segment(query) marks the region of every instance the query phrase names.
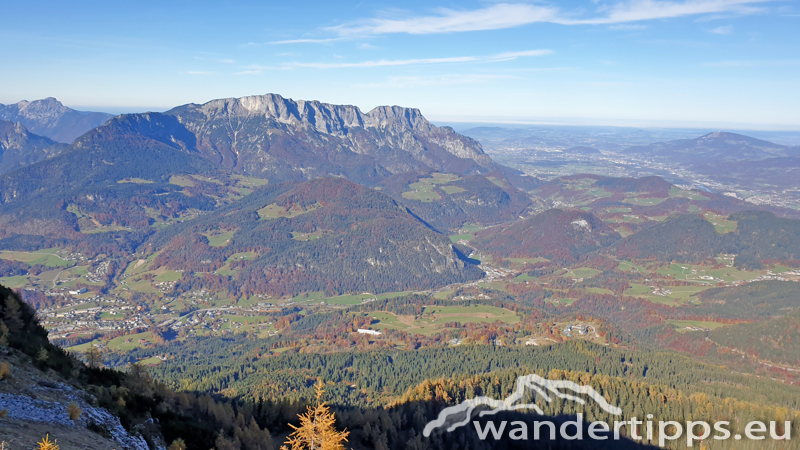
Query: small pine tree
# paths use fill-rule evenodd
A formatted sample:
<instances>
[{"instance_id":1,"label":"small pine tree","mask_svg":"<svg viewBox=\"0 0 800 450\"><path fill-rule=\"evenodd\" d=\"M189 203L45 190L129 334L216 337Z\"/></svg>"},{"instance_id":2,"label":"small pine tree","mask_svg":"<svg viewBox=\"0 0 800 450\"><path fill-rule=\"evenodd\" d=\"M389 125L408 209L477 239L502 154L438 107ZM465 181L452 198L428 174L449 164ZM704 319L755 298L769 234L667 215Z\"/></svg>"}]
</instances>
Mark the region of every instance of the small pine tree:
<instances>
[{"instance_id":1,"label":"small pine tree","mask_svg":"<svg viewBox=\"0 0 800 450\"><path fill-rule=\"evenodd\" d=\"M300 427L291 426L295 431L291 433L285 443L290 445L291 450L345 450L343 442L347 442L348 431L337 431L335 427L335 417L326 404L321 401L324 391L322 382L320 379L315 386L316 392L316 405L307 407L306 413L298 415L301 423ZM288 449L284 445L281 449Z\"/></svg>"},{"instance_id":2,"label":"small pine tree","mask_svg":"<svg viewBox=\"0 0 800 450\"><path fill-rule=\"evenodd\" d=\"M85 351L86 364L91 368L96 368L100 366L102 359L100 352L96 346L92 345Z\"/></svg>"},{"instance_id":3,"label":"small pine tree","mask_svg":"<svg viewBox=\"0 0 800 450\"><path fill-rule=\"evenodd\" d=\"M48 361L49 357L49 353L46 348L42 347L39 351L36 359L40 364L44 364Z\"/></svg>"}]
</instances>

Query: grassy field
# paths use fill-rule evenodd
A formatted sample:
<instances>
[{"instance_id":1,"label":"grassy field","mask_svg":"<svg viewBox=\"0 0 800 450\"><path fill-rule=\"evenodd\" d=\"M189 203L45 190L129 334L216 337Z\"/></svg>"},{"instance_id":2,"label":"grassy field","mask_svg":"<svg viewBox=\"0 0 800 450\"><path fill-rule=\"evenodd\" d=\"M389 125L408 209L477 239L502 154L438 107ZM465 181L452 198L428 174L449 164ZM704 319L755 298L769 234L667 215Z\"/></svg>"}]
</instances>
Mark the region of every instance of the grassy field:
<instances>
[{"instance_id":1,"label":"grassy field","mask_svg":"<svg viewBox=\"0 0 800 450\"><path fill-rule=\"evenodd\" d=\"M661 198L629 198L622 201L624 203L631 204L637 206L654 206L660 204L667 199Z\"/></svg>"},{"instance_id":2,"label":"grassy field","mask_svg":"<svg viewBox=\"0 0 800 450\"><path fill-rule=\"evenodd\" d=\"M459 231L462 233L473 233L481 230L485 228L485 227L475 224L464 224Z\"/></svg>"},{"instance_id":3,"label":"grassy field","mask_svg":"<svg viewBox=\"0 0 800 450\"><path fill-rule=\"evenodd\" d=\"M645 274L650 273L644 267L637 265L627 261L621 261L617 269L623 272L637 272Z\"/></svg>"},{"instance_id":4,"label":"grassy field","mask_svg":"<svg viewBox=\"0 0 800 450\"><path fill-rule=\"evenodd\" d=\"M293 218L314 210L319 208L322 205L316 204L309 205L306 209L296 204L289 209L286 208L273 203L262 208L257 211L260 220L270 220L280 218Z\"/></svg>"},{"instance_id":5,"label":"grassy field","mask_svg":"<svg viewBox=\"0 0 800 450\"><path fill-rule=\"evenodd\" d=\"M355 305L363 303L364 300L374 299L381 300L389 298L393 298L412 293L411 291L405 291L403 292L390 292L379 294L373 294L369 293L363 294L349 294L333 297L329 297L324 299L327 304L334 305Z\"/></svg>"},{"instance_id":6,"label":"grassy field","mask_svg":"<svg viewBox=\"0 0 800 450\"><path fill-rule=\"evenodd\" d=\"M680 332L685 332L689 330L685 328L691 326L694 327L707 328L713 330L724 326L726 325L720 323L703 321L683 320L667 320L666 322L671 325L675 328Z\"/></svg>"},{"instance_id":7,"label":"grassy field","mask_svg":"<svg viewBox=\"0 0 800 450\"><path fill-rule=\"evenodd\" d=\"M686 198L690 200L701 201L706 200L710 200L710 198L704 196L697 191L682 190L676 187L672 187L668 195L672 198Z\"/></svg>"},{"instance_id":8,"label":"grassy field","mask_svg":"<svg viewBox=\"0 0 800 450\"><path fill-rule=\"evenodd\" d=\"M170 282L179 280L184 273L176 271L168 270L163 272L155 277L155 281L160 282Z\"/></svg>"},{"instance_id":9,"label":"grassy field","mask_svg":"<svg viewBox=\"0 0 800 450\"><path fill-rule=\"evenodd\" d=\"M149 271L153 261L160 252L158 252L148 256L147 258L143 259L136 260L131 262L125 270L125 274L130 276L135 275L142 274Z\"/></svg>"},{"instance_id":10,"label":"grassy field","mask_svg":"<svg viewBox=\"0 0 800 450\"><path fill-rule=\"evenodd\" d=\"M720 234L724 234L735 231L737 226L737 222L728 220L727 219L728 216L715 214L711 212L707 212L703 214L704 218L715 226L716 231Z\"/></svg>"},{"instance_id":11,"label":"grassy field","mask_svg":"<svg viewBox=\"0 0 800 450\"><path fill-rule=\"evenodd\" d=\"M438 292L432 296L435 298L438 299L447 299L451 297L454 293L456 291L450 290L446 290L444 291Z\"/></svg>"},{"instance_id":12,"label":"grassy field","mask_svg":"<svg viewBox=\"0 0 800 450\"><path fill-rule=\"evenodd\" d=\"M155 293L160 292L155 288L154 288L149 280L138 280L136 281L130 281L126 284L131 289L138 292L145 293Z\"/></svg>"},{"instance_id":13,"label":"grassy field","mask_svg":"<svg viewBox=\"0 0 800 450\"><path fill-rule=\"evenodd\" d=\"M566 274L562 275L566 278L581 278L585 279L593 277L602 272L598 270L592 268L588 268L580 267L582 268L577 268L569 270Z\"/></svg>"},{"instance_id":14,"label":"grassy field","mask_svg":"<svg viewBox=\"0 0 800 450\"><path fill-rule=\"evenodd\" d=\"M169 183L182 187L191 187L195 186L195 182L190 177L181 175L174 175L169 179Z\"/></svg>"},{"instance_id":15,"label":"grassy field","mask_svg":"<svg viewBox=\"0 0 800 450\"><path fill-rule=\"evenodd\" d=\"M528 282L532 281L536 282L540 281L538 277L532 277L527 274L523 273L524 274L519 275L513 279L513 282L518 283Z\"/></svg>"},{"instance_id":16,"label":"grassy field","mask_svg":"<svg viewBox=\"0 0 800 450\"><path fill-rule=\"evenodd\" d=\"M121 336L113 339L108 342L106 347L110 350L115 351L126 351L143 346L139 343L139 339L144 339L152 343L152 332L144 332L142 333ZM75 353L82 353L88 350L93 345L101 344L101 340L94 340L94 341L67 348L65 350ZM126 342L129 338L132 342Z\"/></svg>"},{"instance_id":17,"label":"grassy field","mask_svg":"<svg viewBox=\"0 0 800 450\"><path fill-rule=\"evenodd\" d=\"M413 183L408 186L410 190L401 194L403 198L425 202L430 202L442 199L441 195L437 192L437 188L448 195L467 191L465 189L455 186L443 186L449 183L461 179L458 175L452 174L434 173L431 178L422 178L417 182Z\"/></svg>"},{"instance_id":18,"label":"grassy field","mask_svg":"<svg viewBox=\"0 0 800 450\"><path fill-rule=\"evenodd\" d=\"M251 316L253 317L234 315L224 315L221 316L229 321L225 323L219 328L224 329L235 329L235 327L231 327L232 323L240 324L242 326L237 330L245 331L266 323L270 318L266 316Z\"/></svg>"},{"instance_id":19,"label":"grassy field","mask_svg":"<svg viewBox=\"0 0 800 450\"><path fill-rule=\"evenodd\" d=\"M311 233L291 232L293 240L301 241L305 242L306 241L312 241L318 239L324 235L321 231L316 231Z\"/></svg>"},{"instance_id":20,"label":"grassy field","mask_svg":"<svg viewBox=\"0 0 800 450\"><path fill-rule=\"evenodd\" d=\"M255 259L257 255L253 252L240 252L232 255L228 258L223 266L214 273L224 276L234 276L239 271L231 269L230 264L233 262L240 260L250 261Z\"/></svg>"},{"instance_id":21,"label":"grassy field","mask_svg":"<svg viewBox=\"0 0 800 450\"><path fill-rule=\"evenodd\" d=\"M309 301L316 302L321 301L325 299L325 292L310 292L308 293L304 293L296 295L292 300L298 303L309 302Z\"/></svg>"},{"instance_id":22,"label":"grassy field","mask_svg":"<svg viewBox=\"0 0 800 450\"><path fill-rule=\"evenodd\" d=\"M571 304L575 302L577 300L573 298L558 298L556 299L547 299L546 301L552 304L555 304L561 306L566 306Z\"/></svg>"},{"instance_id":23,"label":"grassy field","mask_svg":"<svg viewBox=\"0 0 800 450\"><path fill-rule=\"evenodd\" d=\"M227 245L235 233L235 230L217 234L207 233L203 233L208 239L210 246L215 247L223 247Z\"/></svg>"},{"instance_id":24,"label":"grassy field","mask_svg":"<svg viewBox=\"0 0 800 450\"><path fill-rule=\"evenodd\" d=\"M732 267L727 267L719 269L713 269L709 266L695 265L672 264L669 266L660 268L657 272L662 275L671 276L679 280L700 283L716 283L721 282L748 281L758 279L759 273L743 271Z\"/></svg>"},{"instance_id":25,"label":"grassy field","mask_svg":"<svg viewBox=\"0 0 800 450\"><path fill-rule=\"evenodd\" d=\"M665 295L659 295L655 294L650 286L638 284L632 284L631 287L624 291L623 295L635 297L643 298L654 303L659 303L671 306L675 306L698 301L694 296L698 293L711 288L713 286L675 286L665 287L660 291ZM667 290L672 291L667 294Z\"/></svg>"},{"instance_id":26,"label":"grassy field","mask_svg":"<svg viewBox=\"0 0 800 450\"><path fill-rule=\"evenodd\" d=\"M431 334L443 330L445 322L474 323L501 321L510 324L519 322L519 318L513 311L486 305L475 305L471 306L425 306L422 315L416 317L409 315L396 315L390 312L380 311L365 313L379 322L373 324L369 327L376 330L395 329L420 334Z\"/></svg>"},{"instance_id":27,"label":"grassy field","mask_svg":"<svg viewBox=\"0 0 800 450\"><path fill-rule=\"evenodd\" d=\"M469 241L473 239L475 235L469 234L456 234L458 235L453 235L449 236L451 242L456 243L461 240Z\"/></svg>"},{"instance_id":28,"label":"grassy field","mask_svg":"<svg viewBox=\"0 0 800 450\"><path fill-rule=\"evenodd\" d=\"M604 294L613 295L613 293L611 290L604 288L593 287L589 287L584 289L588 291L588 292L598 294Z\"/></svg>"},{"instance_id":29,"label":"grassy field","mask_svg":"<svg viewBox=\"0 0 800 450\"><path fill-rule=\"evenodd\" d=\"M136 177L132 178L125 178L121 180L118 180L117 183L124 184L124 183L145 184L150 184L154 183L153 181L140 178L134 178Z\"/></svg>"},{"instance_id":30,"label":"grassy field","mask_svg":"<svg viewBox=\"0 0 800 450\"><path fill-rule=\"evenodd\" d=\"M0 277L0 285L2 285L9 288L14 289L20 288L27 285L28 281L27 277L23 276L10 276L8 277Z\"/></svg>"},{"instance_id":31,"label":"grassy field","mask_svg":"<svg viewBox=\"0 0 800 450\"><path fill-rule=\"evenodd\" d=\"M435 200L439 200L442 198L435 190L435 185L421 180L420 182L413 183L409 185L410 191L404 192L401 194L403 198L425 202L431 202Z\"/></svg>"},{"instance_id":32,"label":"grassy field","mask_svg":"<svg viewBox=\"0 0 800 450\"><path fill-rule=\"evenodd\" d=\"M464 189L458 186L443 186L439 188L447 194L450 195L463 192L466 192L466 189Z\"/></svg>"},{"instance_id":33,"label":"grassy field","mask_svg":"<svg viewBox=\"0 0 800 450\"><path fill-rule=\"evenodd\" d=\"M0 259L14 260L26 263L32 266L39 264L41 264L47 267L69 267L75 264L74 262L65 260L55 254L60 249L56 248L50 248L33 252L11 251L4 251L0 252Z\"/></svg>"},{"instance_id":34,"label":"grassy field","mask_svg":"<svg viewBox=\"0 0 800 450\"><path fill-rule=\"evenodd\" d=\"M547 262L551 260L541 257L537 257L535 258L505 258L504 261L521 264L535 264L541 262Z\"/></svg>"}]
</instances>

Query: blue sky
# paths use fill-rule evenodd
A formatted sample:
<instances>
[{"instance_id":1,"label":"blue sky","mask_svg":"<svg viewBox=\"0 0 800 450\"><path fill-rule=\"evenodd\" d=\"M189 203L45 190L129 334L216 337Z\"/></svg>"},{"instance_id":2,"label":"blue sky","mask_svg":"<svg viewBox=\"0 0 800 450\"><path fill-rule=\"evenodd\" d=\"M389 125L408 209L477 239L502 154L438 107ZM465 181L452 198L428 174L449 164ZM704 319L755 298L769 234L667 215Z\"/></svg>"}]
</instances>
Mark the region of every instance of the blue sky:
<instances>
[{"instance_id":1,"label":"blue sky","mask_svg":"<svg viewBox=\"0 0 800 450\"><path fill-rule=\"evenodd\" d=\"M274 92L287 97L357 105L365 111L383 103L417 107L431 119L445 121L501 121L673 126L728 126L800 130L800 4L792 0L625 0L497 2L372 1L368 0L291 2L115 1L96 2L5 2L0 17L0 104L53 96L68 105L116 112L166 108L185 103Z\"/></svg>"}]
</instances>

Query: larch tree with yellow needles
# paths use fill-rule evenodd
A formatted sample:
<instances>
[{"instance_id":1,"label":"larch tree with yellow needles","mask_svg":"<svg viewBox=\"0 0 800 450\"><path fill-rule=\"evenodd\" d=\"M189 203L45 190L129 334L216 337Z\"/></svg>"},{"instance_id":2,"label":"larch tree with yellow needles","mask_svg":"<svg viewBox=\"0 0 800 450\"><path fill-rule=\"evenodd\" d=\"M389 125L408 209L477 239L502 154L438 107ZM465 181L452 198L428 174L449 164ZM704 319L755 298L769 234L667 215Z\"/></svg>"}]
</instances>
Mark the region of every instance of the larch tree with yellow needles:
<instances>
[{"instance_id":1,"label":"larch tree with yellow needles","mask_svg":"<svg viewBox=\"0 0 800 450\"><path fill-rule=\"evenodd\" d=\"M55 440L50 442L49 438L49 434L47 434L45 438L43 438L41 442L38 443L38 450L59 450L59 446L57 444Z\"/></svg>"},{"instance_id":2,"label":"larch tree with yellow needles","mask_svg":"<svg viewBox=\"0 0 800 450\"><path fill-rule=\"evenodd\" d=\"M291 433L285 443L291 445L290 450L345 450L343 442L347 442L348 431L338 431L335 427L335 418L329 407L321 400L324 393L322 381L318 380L315 386L316 392L316 405L307 407L306 413L299 415L300 421L300 427L289 424L295 431ZM289 450L289 447L283 446L281 450Z\"/></svg>"}]
</instances>

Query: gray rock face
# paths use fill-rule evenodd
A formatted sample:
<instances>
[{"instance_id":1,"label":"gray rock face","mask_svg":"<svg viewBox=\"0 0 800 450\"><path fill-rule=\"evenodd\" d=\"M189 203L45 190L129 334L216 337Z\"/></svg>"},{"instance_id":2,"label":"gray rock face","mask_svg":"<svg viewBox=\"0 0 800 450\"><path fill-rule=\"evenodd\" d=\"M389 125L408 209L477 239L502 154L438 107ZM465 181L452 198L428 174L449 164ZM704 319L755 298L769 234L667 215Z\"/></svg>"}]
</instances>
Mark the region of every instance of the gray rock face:
<instances>
[{"instance_id":1,"label":"gray rock face","mask_svg":"<svg viewBox=\"0 0 800 450\"><path fill-rule=\"evenodd\" d=\"M0 174L28 165L56 155L68 146L56 142L50 139L30 133L23 124L0 120Z\"/></svg>"},{"instance_id":2,"label":"gray rock face","mask_svg":"<svg viewBox=\"0 0 800 450\"><path fill-rule=\"evenodd\" d=\"M141 436L131 435L121 424L118 418L103 408L91 407L83 398L85 393L73 390L68 386L62 385L56 388L66 393L68 398L81 408L81 415L77 421L70 420L67 410L68 404L37 399L28 396L0 393L0 410L6 410L8 419L56 424L69 427L79 426L85 428L90 426L105 430L124 450L149 450L147 443Z\"/></svg>"},{"instance_id":3,"label":"gray rock face","mask_svg":"<svg viewBox=\"0 0 800 450\"><path fill-rule=\"evenodd\" d=\"M275 94L214 100L201 105L191 104L178 107L164 114L174 117L197 137L197 149L203 156L249 174L274 177L282 172L288 178L309 178L321 175L343 175L360 182L374 181L390 174L421 169L429 169L465 173L485 173L494 169L494 164L477 141L459 134L448 127L436 127L426 120L418 109L389 106L378 107L366 113L351 105L335 105L319 102L287 99Z\"/></svg>"},{"instance_id":4,"label":"gray rock face","mask_svg":"<svg viewBox=\"0 0 800 450\"><path fill-rule=\"evenodd\" d=\"M36 134L64 143L71 143L74 139L107 121L114 116L106 113L77 111L67 107L54 98L50 97L45 99L32 101L21 101L15 104L6 105L0 104L0 119L8 121L22 123L27 129Z\"/></svg>"}]
</instances>

